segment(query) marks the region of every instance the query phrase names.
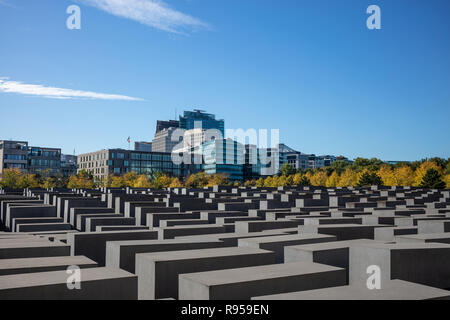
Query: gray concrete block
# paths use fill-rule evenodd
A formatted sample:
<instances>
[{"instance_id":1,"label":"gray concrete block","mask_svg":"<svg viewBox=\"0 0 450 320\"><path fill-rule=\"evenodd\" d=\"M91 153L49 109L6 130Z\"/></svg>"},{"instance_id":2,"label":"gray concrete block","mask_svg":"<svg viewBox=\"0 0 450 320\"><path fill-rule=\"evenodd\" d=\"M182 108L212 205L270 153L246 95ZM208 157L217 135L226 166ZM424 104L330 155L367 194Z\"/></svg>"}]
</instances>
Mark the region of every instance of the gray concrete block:
<instances>
[{"instance_id":1,"label":"gray concrete block","mask_svg":"<svg viewBox=\"0 0 450 320\"><path fill-rule=\"evenodd\" d=\"M418 232L421 233L425 234L434 233L443 233L450 232L450 220L420 220L422 221L418 221Z\"/></svg>"},{"instance_id":2,"label":"gray concrete block","mask_svg":"<svg viewBox=\"0 0 450 320\"><path fill-rule=\"evenodd\" d=\"M127 241L109 241L106 245L106 266L111 267L120 268L135 274L135 264L136 254L144 253L161 252L201 249L220 248L225 246L224 242L212 239L198 240L174 240L149 240Z\"/></svg>"},{"instance_id":3,"label":"gray concrete block","mask_svg":"<svg viewBox=\"0 0 450 320\"><path fill-rule=\"evenodd\" d=\"M11 228L12 226L12 220L15 218L26 218L49 217L56 217L56 208L52 206L46 206L42 205L38 206L34 205L32 206L16 206L14 207L8 206L7 210L6 215L5 223L6 227Z\"/></svg>"},{"instance_id":4,"label":"gray concrete block","mask_svg":"<svg viewBox=\"0 0 450 320\"><path fill-rule=\"evenodd\" d=\"M199 219L201 215L197 212L191 213L184 213L172 212L162 213L156 212L154 213L148 213L146 214L146 218L147 226L154 228L158 227L161 225L159 224L161 220L174 220L179 219L183 220L188 219Z\"/></svg>"},{"instance_id":5,"label":"gray concrete block","mask_svg":"<svg viewBox=\"0 0 450 320\"><path fill-rule=\"evenodd\" d=\"M136 240L150 240L157 239L157 231L116 231L114 232L101 232L79 233L73 233L68 235L67 242L71 247L70 255L83 255L97 262L100 266L104 266L106 261L106 243L109 241Z\"/></svg>"},{"instance_id":6,"label":"gray concrete block","mask_svg":"<svg viewBox=\"0 0 450 320\"><path fill-rule=\"evenodd\" d=\"M91 213L87 214L78 214L76 218L76 223L74 226L76 229L83 232L86 231L86 220L89 218L96 218L94 217L103 218L107 218L122 217L124 216L113 213Z\"/></svg>"},{"instance_id":7,"label":"gray concrete block","mask_svg":"<svg viewBox=\"0 0 450 320\"><path fill-rule=\"evenodd\" d=\"M55 222L57 223L36 223L18 224L17 227L17 232L33 232L52 231L66 231L71 230L71 225L67 223Z\"/></svg>"},{"instance_id":8,"label":"gray concrete block","mask_svg":"<svg viewBox=\"0 0 450 320\"><path fill-rule=\"evenodd\" d=\"M75 227L76 227L77 220L77 216L80 214L113 214L114 210L110 208L102 208L98 207L92 208L87 207L85 208L71 208L70 211L70 219L69 223Z\"/></svg>"},{"instance_id":9,"label":"gray concrete block","mask_svg":"<svg viewBox=\"0 0 450 320\"><path fill-rule=\"evenodd\" d=\"M83 256L56 256L54 257L23 258L17 259L0 259L0 276L15 274L33 273L53 271L66 270L70 266L77 265L80 269L87 268L92 268L97 267L97 263Z\"/></svg>"},{"instance_id":10,"label":"gray concrete block","mask_svg":"<svg viewBox=\"0 0 450 320\"><path fill-rule=\"evenodd\" d=\"M361 239L374 239L374 231L376 228L389 227L384 225L369 225L347 224L343 224L341 225L315 225L299 226L299 234L311 233L314 234L323 234L332 235L336 236L338 241L350 240Z\"/></svg>"},{"instance_id":11,"label":"gray concrete block","mask_svg":"<svg viewBox=\"0 0 450 320\"><path fill-rule=\"evenodd\" d=\"M52 223L63 222L63 218L51 217L40 217L36 218L14 218L12 222L12 226L11 231L13 232L17 232L17 225L19 224L38 223Z\"/></svg>"},{"instance_id":12,"label":"gray concrete block","mask_svg":"<svg viewBox=\"0 0 450 320\"><path fill-rule=\"evenodd\" d=\"M365 300L409 300L450 300L450 292L448 291L401 280L392 280L385 283L380 290L371 290L358 286L343 286L290 293L257 297L252 298L252 300L279 300L283 301L294 300L298 301L311 300L348 300L352 301Z\"/></svg>"},{"instance_id":13,"label":"gray concrete block","mask_svg":"<svg viewBox=\"0 0 450 320\"><path fill-rule=\"evenodd\" d=\"M251 266L264 265L274 263L275 256L273 252L250 248L218 248L214 249L210 249L183 251L178 251L146 254L140 254L136 255L136 273L138 276L139 286L138 284L139 299L148 300L167 298L178 298L178 275L185 273L234 268Z\"/></svg>"},{"instance_id":14,"label":"gray concrete block","mask_svg":"<svg viewBox=\"0 0 450 320\"><path fill-rule=\"evenodd\" d=\"M368 278L367 269L370 266L375 265L379 267L381 271L381 284L389 280L398 279L444 289L450 288L450 268L448 267L450 263L450 245L434 243L426 243L424 244L418 243L384 244L375 243L371 244L362 244L350 246L350 285L356 285L365 286Z\"/></svg>"},{"instance_id":15,"label":"gray concrete block","mask_svg":"<svg viewBox=\"0 0 450 320\"><path fill-rule=\"evenodd\" d=\"M300 262L293 263L261 266L186 274L181 275L179 282L180 300L248 300L253 297L272 294L277 294L345 285L346 278L344 269L314 263Z\"/></svg>"},{"instance_id":16,"label":"gray concrete block","mask_svg":"<svg viewBox=\"0 0 450 320\"><path fill-rule=\"evenodd\" d=\"M302 223L298 221L284 220L278 220L276 221L239 221L235 223L236 229L236 233L260 232L267 230L290 228L298 227Z\"/></svg>"},{"instance_id":17,"label":"gray concrete block","mask_svg":"<svg viewBox=\"0 0 450 320\"><path fill-rule=\"evenodd\" d=\"M335 236L315 234L309 234L301 235L295 234L297 235L285 235L250 238L241 239L237 242L239 247L250 247L255 248L262 249L274 252L276 257L276 263L283 263L285 259L284 258L284 248L289 246L293 246L302 244L306 244L326 242L337 241Z\"/></svg>"},{"instance_id":18,"label":"gray concrete block","mask_svg":"<svg viewBox=\"0 0 450 320\"><path fill-rule=\"evenodd\" d=\"M374 238L375 240L384 241L395 241L395 240L397 236L418 234L418 228L413 226L407 226L405 227L396 227L376 228L375 231Z\"/></svg>"},{"instance_id":19,"label":"gray concrete block","mask_svg":"<svg viewBox=\"0 0 450 320\"><path fill-rule=\"evenodd\" d=\"M30 258L37 257L41 257L64 256L70 255L70 246L64 244L60 242L51 242L44 239L39 240L37 239L16 239L11 241L0 241L0 259Z\"/></svg>"},{"instance_id":20,"label":"gray concrete block","mask_svg":"<svg viewBox=\"0 0 450 320\"><path fill-rule=\"evenodd\" d=\"M93 232L95 231L97 226L104 226L108 225L115 226L135 226L135 218L128 218L122 217L118 216L120 217L92 217L86 218L86 231L89 232Z\"/></svg>"},{"instance_id":21,"label":"gray concrete block","mask_svg":"<svg viewBox=\"0 0 450 320\"><path fill-rule=\"evenodd\" d=\"M158 232L158 239L162 240L165 239L173 239L177 237L193 235L198 235L220 233L226 233L226 227L222 225L191 225L187 226L181 226L171 227L155 228Z\"/></svg>"},{"instance_id":22,"label":"gray concrete block","mask_svg":"<svg viewBox=\"0 0 450 320\"><path fill-rule=\"evenodd\" d=\"M95 231L98 232L120 231L124 231L143 230L150 230L150 228L149 227L141 226L97 226Z\"/></svg>"},{"instance_id":23,"label":"gray concrete block","mask_svg":"<svg viewBox=\"0 0 450 320\"><path fill-rule=\"evenodd\" d=\"M426 234L408 235L396 236L396 238L395 239L397 243L431 243L443 243L450 244L450 233L433 233L431 234Z\"/></svg>"},{"instance_id":24,"label":"gray concrete block","mask_svg":"<svg viewBox=\"0 0 450 320\"><path fill-rule=\"evenodd\" d=\"M67 284L68 274L64 271L58 271L34 273L0 276L0 300L63 300L136 300L137 296L137 277L134 275L120 269L100 268L81 269L81 290L69 290Z\"/></svg>"}]
</instances>

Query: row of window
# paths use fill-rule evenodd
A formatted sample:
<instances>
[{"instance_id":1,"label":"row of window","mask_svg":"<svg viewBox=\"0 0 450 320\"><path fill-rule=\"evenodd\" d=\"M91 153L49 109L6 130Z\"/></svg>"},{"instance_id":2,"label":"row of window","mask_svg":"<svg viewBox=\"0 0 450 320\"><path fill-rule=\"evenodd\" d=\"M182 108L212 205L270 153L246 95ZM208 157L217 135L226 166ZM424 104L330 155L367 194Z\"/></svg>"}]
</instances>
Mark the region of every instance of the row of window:
<instances>
[{"instance_id":1,"label":"row of window","mask_svg":"<svg viewBox=\"0 0 450 320\"><path fill-rule=\"evenodd\" d=\"M26 144L18 143L12 143L7 142L3 143L0 143L0 149L14 149L23 151L27 150L27 146Z\"/></svg>"},{"instance_id":2,"label":"row of window","mask_svg":"<svg viewBox=\"0 0 450 320\"><path fill-rule=\"evenodd\" d=\"M26 165L24 164L10 163L6 163L4 166L4 168L13 168L22 169L26 169Z\"/></svg>"},{"instance_id":3,"label":"row of window","mask_svg":"<svg viewBox=\"0 0 450 320\"><path fill-rule=\"evenodd\" d=\"M31 167L36 166L45 167L58 168L60 165L60 161L54 160L36 159L32 159L28 162Z\"/></svg>"},{"instance_id":4,"label":"row of window","mask_svg":"<svg viewBox=\"0 0 450 320\"><path fill-rule=\"evenodd\" d=\"M100 153L102 154L97 154L86 156L81 156L80 158L80 162L84 162L100 160L105 160L107 157L107 153Z\"/></svg>"},{"instance_id":5,"label":"row of window","mask_svg":"<svg viewBox=\"0 0 450 320\"><path fill-rule=\"evenodd\" d=\"M60 152L58 151L44 151L40 149L36 149L34 148L28 151L28 156L35 157L48 157L46 158L53 157L60 157Z\"/></svg>"},{"instance_id":6,"label":"row of window","mask_svg":"<svg viewBox=\"0 0 450 320\"><path fill-rule=\"evenodd\" d=\"M142 153L141 153L132 152L129 159L134 160L157 161L171 161L171 155L169 154ZM86 156L80 156L80 162L82 163L95 161L102 160L107 160L107 153L102 154L97 154ZM111 152L111 159L123 160L128 159L127 154L119 152Z\"/></svg>"},{"instance_id":7,"label":"row of window","mask_svg":"<svg viewBox=\"0 0 450 320\"><path fill-rule=\"evenodd\" d=\"M26 156L24 155L15 155L7 154L3 157L7 160L19 160L21 161L26 160Z\"/></svg>"}]
</instances>

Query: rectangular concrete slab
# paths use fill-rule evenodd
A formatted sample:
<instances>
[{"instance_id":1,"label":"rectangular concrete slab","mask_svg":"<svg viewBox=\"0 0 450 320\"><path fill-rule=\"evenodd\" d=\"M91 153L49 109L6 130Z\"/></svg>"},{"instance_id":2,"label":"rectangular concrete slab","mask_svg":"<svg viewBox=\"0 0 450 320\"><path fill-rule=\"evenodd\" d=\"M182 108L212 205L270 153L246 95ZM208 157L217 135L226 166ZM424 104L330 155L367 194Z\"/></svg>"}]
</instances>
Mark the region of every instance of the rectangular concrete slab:
<instances>
[{"instance_id":1,"label":"rectangular concrete slab","mask_svg":"<svg viewBox=\"0 0 450 320\"><path fill-rule=\"evenodd\" d=\"M109 241L136 240L152 240L157 239L157 231L142 231L123 231L103 232L77 233L69 234L67 240L68 243L71 247L71 255L83 255L97 262L101 266L105 266L106 258L106 243Z\"/></svg>"},{"instance_id":2,"label":"rectangular concrete slab","mask_svg":"<svg viewBox=\"0 0 450 320\"><path fill-rule=\"evenodd\" d=\"M365 286L368 278L367 271L370 266L377 266L380 271L381 282L397 279L421 284L444 289L450 288L450 245L446 244L432 243L408 243L388 244L373 243L354 245L350 247L350 285L356 285Z\"/></svg>"},{"instance_id":3,"label":"rectangular concrete slab","mask_svg":"<svg viewBox=\"0 0 450 320\"><path fill-rule=\"evenodd\" d=\"M102 268L90 268L86 269L81 269L81 290L76 289L70 290L67 285L68 275L65 271L58 271L0 276L0 300L107 300L136 300L137 296L137 277L134 275L120 269Z\"/></svg>"},{"instance_id":4,"label":"rectangular concrete slab","mask_svg":"<svg viewBox=\"0 0 450 320\"><path fill-rule=\"evenodd\" d=\"M82 256L61 256L57 257L44 257L32 258L10 259L0 259L0 276L13 274L34 273L62 270L66 270L70 266L77 266L80 268L90 268L97 267L97 263L86 257Z\"/></svg>"},{"instance_id":5,"label":"rectangular concrete slab","mask_svg":"<svg viewBox=\"0 0 450 320\"><path fill-rule=\"evenodd\" d=\"M138 275L139 287L139 299L148 300L167 298L178 298L178 275L185 273L242 267L271 264L275 262L275 256L273 252L258 249L248 248L219 248L215 249L209 249L152 253L136 254L136 274Z\"/></svg>"},{"instance_id":6,"label":"rectangular concrete slab","mask_svg":"<svg viewBox=\"0 0 450 320\"><path fill-rule=\"evenodd\" d=\"M66 256L70 255L70 246L65 244L61 242L54 242L48 241L44 239L40 240L31 239L31 242L28 238L28 241L18 239L8 242L4 241L0 241L0 259L26 258L39 257Z\"/></svg>"},{"instance_id":7,"label":"rectangular concrete slab","mask_svg":"<svg viewBox=\"0 0 450 320\"><path fill-rule=\"evenodd\" d=\"M155 230L158 230L158 237L160 240L169 239L173 239L177 237L183 236L196 235L208 234L221 233L226 233L227 230L225 226L221 225L190 225L186 226L166 227L155 228Z\"/></svg>"},{"instance_id":8,"label":"rectangular concrete slab","mask_svg":"<svg viewBox=\"0 0 450 320\"><path fill-rule=\"evenodd\" d=\"M200 249L217 248L221 248L225 247L224 242L217 240L167 240L141 240L139 241L113 241L107 242L106 249L106 266L120 268L130 272L135 273L135 266L136 254L142 253L163 252Z\"/></svg>"},{"instance_id":9,"label":"rectangular concrete slab","mask_svg":"<svg viewBox=\"0 0 450 320\"><path fill-rule=\"evenodd\" d=\"M433 233L429 234L421 234L413 235L397 236L395 239L397 243L413 242L424 243L433 243L431 242L439 243L443 243L450 244L450 233Z\"/></svg>"},{"instance_id":10,"label":"rectangular concrete slab","mask_svg":"<svg viewBox=\"0 0 450 320\"><path fill-rule=\"evenodd\" d=\"M315 243L337 241L335 236L317 234L307 234L301 235L295 234L297 235L288 235L272 236L252 238L241 239L237 242L239 247L250 247L273 251L276 256L276 263L283 263L285 259L284 258L284 248L288 246L293 246L303 244L308 244Z\"/></svg>"},{"instance_id":11,"label":"rectangular concrete slab","mask_svg":"<svg viewBox=\"0 0 450 320\"><path fill-rule=\"evenodd\" d=\"M252 298L252 300L282 300L280 301L296 300L300 301L307 300L349 300L353 301L358 300L409 300L450 300L450 291L435 288L415 283L398 280L392 280L385 283L380 290L371 290L357 286L344 286L305 291L282 294L257 297Z\"/></svg>"},{"instance_id":12,"label":"rectangular concrete slab","mask_svg":"<svg viewBox=\"0 0 450 320\"><path fill-rule=\"evenodd\" d=\"M300 291L345 285L346 281L345 269L319 264L304 262L298 262L296 263L280 264L243 268L185 274L181 275L179 280L180 300L248 300L256 296Z\"/></svg>"}]
</instances>

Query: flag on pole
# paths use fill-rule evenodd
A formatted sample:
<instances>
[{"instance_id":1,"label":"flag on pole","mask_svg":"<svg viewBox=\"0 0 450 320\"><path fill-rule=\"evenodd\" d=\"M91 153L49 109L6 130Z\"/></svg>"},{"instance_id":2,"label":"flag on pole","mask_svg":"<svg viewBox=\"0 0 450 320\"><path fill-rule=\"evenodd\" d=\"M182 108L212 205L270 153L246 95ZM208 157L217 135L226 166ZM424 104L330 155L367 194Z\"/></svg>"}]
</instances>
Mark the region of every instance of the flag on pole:
<instances>
[{"instance_id":1,"label":"flag on pole","mask_svg":"<svg viewBox=\"0 0 450 320\"><path fill-rule=\"evenodd\" d=\"M131 143L131 137L128 137L127 142L130 143Z\"/></svg>"}]
</instances>

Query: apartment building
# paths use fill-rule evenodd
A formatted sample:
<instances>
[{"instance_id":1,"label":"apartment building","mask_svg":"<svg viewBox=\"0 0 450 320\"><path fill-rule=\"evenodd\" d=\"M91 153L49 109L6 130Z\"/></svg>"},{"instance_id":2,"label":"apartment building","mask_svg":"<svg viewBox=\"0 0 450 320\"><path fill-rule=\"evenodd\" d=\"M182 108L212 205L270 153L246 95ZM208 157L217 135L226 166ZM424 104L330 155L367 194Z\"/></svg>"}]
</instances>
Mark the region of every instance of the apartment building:
<instances>
[{"instance_id":1,"label":"apartment building","mask_svg":"<svg viewBox=\"0 0 450 320\"><path fill-rule=\"evenodd\" d=\"M104 150L78 155L78 171L85 170L89 172L95 177L100 180L105 179L110 175L122 175L131 172L138 174L144 174L151 176L157 172L161 172L175 176L184 176L184 165L178 165L172 162L171 154L166 153L152 152L118 149L106 149Z\"/></svg>"}]
</instances>

